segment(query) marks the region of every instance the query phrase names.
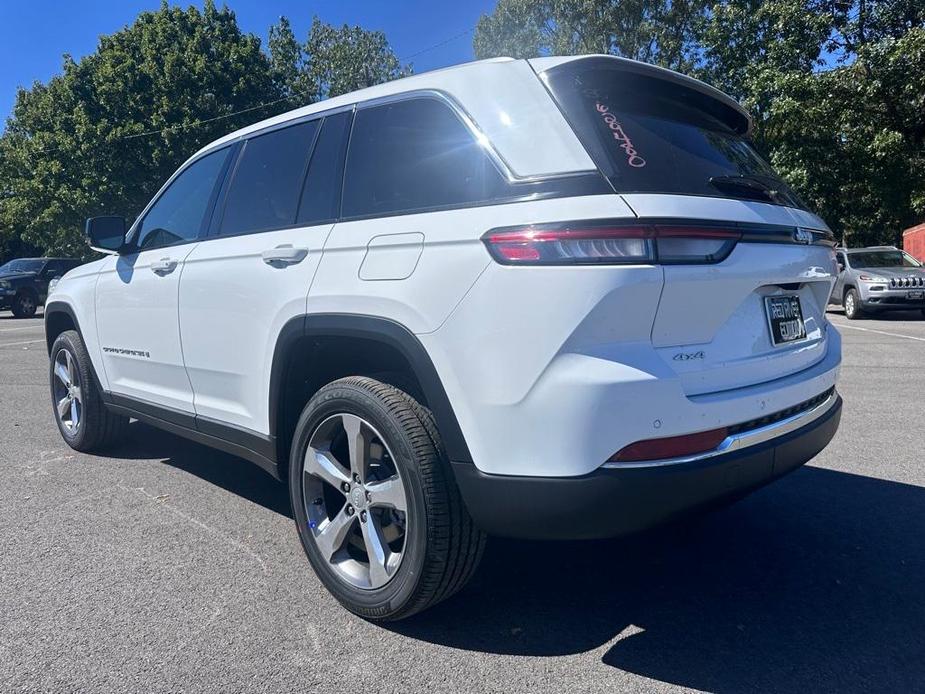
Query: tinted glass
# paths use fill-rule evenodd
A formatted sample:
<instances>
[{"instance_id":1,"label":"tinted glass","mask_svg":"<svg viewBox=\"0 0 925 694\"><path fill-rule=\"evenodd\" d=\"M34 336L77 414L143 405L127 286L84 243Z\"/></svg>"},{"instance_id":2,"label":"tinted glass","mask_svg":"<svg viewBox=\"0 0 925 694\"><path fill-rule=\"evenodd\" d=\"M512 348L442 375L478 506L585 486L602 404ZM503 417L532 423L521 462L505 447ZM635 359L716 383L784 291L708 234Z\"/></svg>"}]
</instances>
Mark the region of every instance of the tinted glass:
<instances>
[{"instance_id":1,"label":"tinted glass","mask_svg":"<svg viewBox=\"0 0 925 694\"><path fill-rule=\"evenodd\" d=\"M337 215L343 172L345 150L351 113L346 112L326 117L311 157L311 161L303 189L297 221L301 224L311 224L334 219Z\"/></svg>"},{"instance_id":2,"label":"tinted glass","mask_svg":"<svg viewBox=\"0 0 925 694\"><path fill-rule=\"evenodd\" d=\"M137 235L136 246L141 250L166 246L193 240L198 237L204 216L212 200L212 195L221 175L229 150L225 148L202 157L187 168L177 177L157 200L141 222Z\"/></svg>"},{"instance_id":3,"label":"tinted glass","mask_svg":"<svg viewBox=\"0 0 925 694\"><path fill-rule=\"evenodd\" d=\"M67 265L67 261L59 260L50 260L45 266L41 273L47 277L54 277L63 275L71 266Z\"/></svg>"},{"instance_id":4,"label":"tinted glass","mask_svg":"<svg viewBox=\"0 0 925 694\"><path fill-rule=\"evenodd\" d=\"M902 267L921 267L921 264L907 254L898 250L884 251L858 252L850 254L851 260L851 266L858 269Z\"/></svg>"},{"instance_id":5,"label":"tinted glass","mask_svg":"<svg viewBox=\"0 0 925 694\"><path fill-rule=\"evenodd\" d=\"M225 235L255 232L294 225L306 168L318 121L311 121L271 132L248 140L236 166L227 196L219 233Z\"/></svg>"},{"instance_id":6,"label":"tinted glass","mask_svg":"<svg viewBox=\"0 0 925 694\"><path fill-rule=\"evenodd\" d=\"M344 187L343 216L374 215L485 201L502 194L505 182L479 144L449 106L435 99L423 98L357 110L351 134Z\"/></svg>"},{"instance_id":7,"label":"tinted glass","mask_svg":"<svg viewBox=\"0 0 925 694\"><path fill-rule=\"evenodd\" d=\"M606 68L572 69L550 72L550 84L572 127L618 192L674 193L705 196L741 198L801 208L806 207L761 157L747 138L738 132L745 122L741 116L716 100L688 88L663 80Z\"/></svg>"},{"instance_id":8,"label":"tinted glass","mask_svg":"<svg viewBox=\"0 0 925 694\"><path fill-rule=\"evenodd\" d=\"M9 262L0 267L0 273L31 272L39 272L42 268L45 261L41 259L18 259Z\"/></svg>"}]
</instances>

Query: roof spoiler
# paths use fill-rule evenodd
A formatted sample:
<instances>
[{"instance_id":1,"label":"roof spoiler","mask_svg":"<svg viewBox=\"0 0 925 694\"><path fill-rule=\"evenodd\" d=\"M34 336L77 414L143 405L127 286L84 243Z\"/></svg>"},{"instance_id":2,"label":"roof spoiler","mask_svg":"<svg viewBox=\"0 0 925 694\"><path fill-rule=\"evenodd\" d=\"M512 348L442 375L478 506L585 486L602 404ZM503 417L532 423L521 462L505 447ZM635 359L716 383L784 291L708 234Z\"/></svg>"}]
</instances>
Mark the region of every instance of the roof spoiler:
<instances>
[{"instance_id":1,"label":"roof spoiler","mask_svg":"<svg viewBox=\"0 0 925 694\"><path fill-rule=\"evenodd\" d=\"M735 100L721 91L699 80L668 69L634 60L608 55L587 55L585 56L537 58L528 61L534 70L541 76L543 72L564 66L571 68L580 66L590 69L608 69L652 78L673 83L708 97L726 110L729 117L724 119L734 126L735 131L748 135L752 133L754 124L751 115Z\"/></svg>"}]
</instances>

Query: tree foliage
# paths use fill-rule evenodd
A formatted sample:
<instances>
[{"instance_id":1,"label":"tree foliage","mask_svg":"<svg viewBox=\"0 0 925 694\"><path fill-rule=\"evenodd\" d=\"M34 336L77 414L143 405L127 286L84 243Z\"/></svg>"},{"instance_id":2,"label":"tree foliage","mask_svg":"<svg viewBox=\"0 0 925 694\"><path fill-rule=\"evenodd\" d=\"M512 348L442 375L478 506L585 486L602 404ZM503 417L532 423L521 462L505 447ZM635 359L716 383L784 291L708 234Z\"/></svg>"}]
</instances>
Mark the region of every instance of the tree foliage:
<instances>
[{"instance_id":1,"label":"tree foliage","mask_svg":"<svg viewBox=\"0 0 925 694\"><path fill-rule=\"evenodd\" d=\"M133 24L114 34L101 37L96 52L78 61L65 55L62 73L45 82L20 90L0 143L0 253L32 248L45 252L80 256L87 252L81 231L85 217L111 212L133 218L180 163L203 145L228 132L265 117L343 91L392 78L399 73L398 62L381 33L353 27L333 28L316 19L304 44L296 39L285 17L270 30L267 52L262 49L259 37L240 31L233 12L208 0L202 9L173 7L164 2L157 11L141 13Z\"/></svg>"},{"instance_id":2,"label":"tree foliage","mask_svg":"<svg viewBox=\"0 0 925 694\"><path fill-rule=\"evenodd\" d=\"M925 3L917 0L732 0L721 2L674 2L670 0L542 0L499 0L496 10L480 19L473 44L478 57L604 52L639 59L688 72L737 97L756 117L755 141L781 173L835 229L853 245L871 243L898 243L900 230L925 219Z\"/></svg>"}]
</instances>

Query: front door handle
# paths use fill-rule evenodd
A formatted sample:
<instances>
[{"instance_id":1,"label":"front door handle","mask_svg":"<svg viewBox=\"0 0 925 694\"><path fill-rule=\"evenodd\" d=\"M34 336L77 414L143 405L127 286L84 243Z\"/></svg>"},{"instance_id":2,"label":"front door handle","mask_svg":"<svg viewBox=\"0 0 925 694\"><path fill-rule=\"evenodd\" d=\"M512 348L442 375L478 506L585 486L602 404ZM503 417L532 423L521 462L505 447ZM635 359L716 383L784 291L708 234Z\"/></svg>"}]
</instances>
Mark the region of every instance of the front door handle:
<instances>
[{"instance_id":1,"label":"front door handle","mask_svg":"<svg viewBox=\"0 0 925 694\"><path fill-rule=\"evenodd\" d=\"M281 245L274 248L263 251L261 255L264 262L270 265L276 266L296 264L301 262L308 255L308 250L304 248L293 247L292 245Z\"/></svg>"},{"instance_id":2,"label":"front door handle","mask_svg":"<svg viewBox=\"0 0 925 694\"><path fill-rule=\"evenodd\" d=\"M153 272L160 275L170 274L177 267L178 261L168 257L164 257L159 260L152 262L150 267Z\"/></svg>"}]
</instances>

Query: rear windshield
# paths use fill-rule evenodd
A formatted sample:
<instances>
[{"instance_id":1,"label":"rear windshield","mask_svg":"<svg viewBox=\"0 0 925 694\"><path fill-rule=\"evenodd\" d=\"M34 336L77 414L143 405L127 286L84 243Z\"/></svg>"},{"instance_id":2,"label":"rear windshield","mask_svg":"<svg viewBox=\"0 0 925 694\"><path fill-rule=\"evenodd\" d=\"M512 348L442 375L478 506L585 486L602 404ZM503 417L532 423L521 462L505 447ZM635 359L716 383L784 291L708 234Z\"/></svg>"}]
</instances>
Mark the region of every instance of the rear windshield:
<instances>
[{"instance_id":1,"label":"rear windshield","mask_svg":"<svg viewBox=\"0 0 925 694\"><path fill-rule=\"evenodd\" d=\"M778 177L743 134L745 120L742 115L707 95L671 82L610 67L586 67L580 62L561 66L546 73L549 86L570 124L617 192L666 193L747 199L805 209L805 205Z\"/></svg>"},{"instance_id":2,"label":"rear windshield","mask_svg":"<svg viewBox=\"0 0 925 694\"><path fill-rule=\"evenodd\" d=\"M893 251L881 251L857 252L849 254L851 266L858 269L904 267L920 267L921 265L909 255L899 250Z\"/></svg>"}]
</instances>

